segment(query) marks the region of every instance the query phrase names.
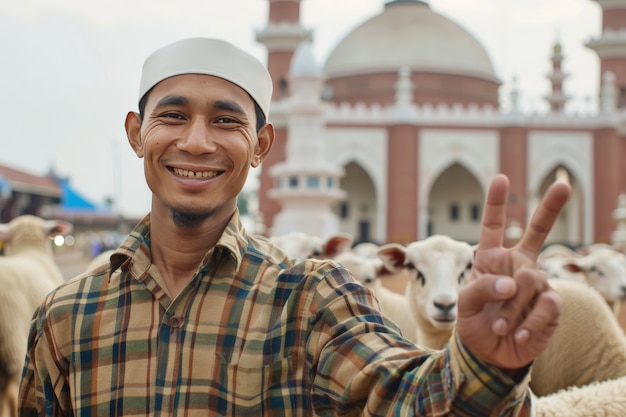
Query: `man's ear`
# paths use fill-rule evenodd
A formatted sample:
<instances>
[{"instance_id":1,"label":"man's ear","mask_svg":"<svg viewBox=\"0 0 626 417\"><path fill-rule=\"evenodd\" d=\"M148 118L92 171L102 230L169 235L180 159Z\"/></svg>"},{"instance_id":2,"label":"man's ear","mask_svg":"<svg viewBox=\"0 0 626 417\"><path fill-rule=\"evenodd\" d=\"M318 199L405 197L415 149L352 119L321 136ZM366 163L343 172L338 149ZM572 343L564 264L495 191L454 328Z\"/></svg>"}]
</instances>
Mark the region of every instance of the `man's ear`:
<instances>
[{"instance_id":1,"label":"man's ear","mask_svg":"<svg viewBox=\"0 0 626 417\"><path fill-rule=\"evenodd\" d=\"M257 134L258 140L257 145L255 151L255 156L252 162L252 166L256 168L266 157L271 149L274 142L275 136L274 126L270 123L266 123Z\"/></svg>"},{"instance_id":2,"label":"man's ear","mask_svg":"<svg viewBox=\"0 0 626 417\"><path fill-rule=\"evenodd\" d=\"M135 152L138 157L141 158L144 156L143 149L140 132L141 126L141 118L138 112L128 112L125 121L125 128L128 140L132 148Z\"/></svg>"}]
</instances>

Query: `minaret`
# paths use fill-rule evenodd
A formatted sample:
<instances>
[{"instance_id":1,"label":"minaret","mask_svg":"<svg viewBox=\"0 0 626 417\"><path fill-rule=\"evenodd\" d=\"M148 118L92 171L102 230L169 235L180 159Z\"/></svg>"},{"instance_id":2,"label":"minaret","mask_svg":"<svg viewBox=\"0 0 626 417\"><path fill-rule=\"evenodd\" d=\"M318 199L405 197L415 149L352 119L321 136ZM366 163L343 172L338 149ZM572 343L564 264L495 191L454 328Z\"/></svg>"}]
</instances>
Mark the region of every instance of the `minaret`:
<instances>
[{"instance_id":1,"label":"minaret","mask_svg":"<svg viewBox=\"0 0 626 417\"><path fill-rule=\"evenodd\" d=\"M569 97L564 94L563 87L563 82L567 75L563 72L562 67L563 56L561 43L557 41L553 47L553 54L551 58L552 64L552 72L547 76L551 83L551 94L545 98L550 106L550 112L555 113L563 113L564 111L565 104Z\"/></svg>"},{"instance_id":2,"label":"minaret","mask_svg":"<svg viewBox=\"0 0 626 417\"><path fill-rule=\"evenodd\" d=\"M270 176L274 178L275 187L269 191L269 196L277 201L282 208L273 220L269 235L281 235L296 231L324 238L339 232L339 218L332 211L332 206L338 201L345 197L345 192L339 188L339 180L344 174L343 169L329 162L324 149L325 107L321 97L324 86L324 79L321 71L315 63L310 42L303 42L295 53L288 78L291 93L286 108L287 133L288 137L285 161L275 164L269 171Z\"/></svg>"},{"instance_id":3,"label":"minaret","mask_svg":"<svg viewBox=\"0 0 626 417\"><path fill-rule=\"evenodd\" d=\"M300 24L300 0L269 0L269 16L268 27L256 33L256 40L266 46L268 53L267 66L273 80L273 102L270 110L269 121L274 124L276 136L272 150L261 166L259 177L259 209L263 217L263 224L270 229L272 220L280 210L278 202L268 198L267 193L273 186L272 179L268 174L269 168L275 164L284 160L286 156L286 142L287 140L284 107L279 104L289 96L288 72L295 51L302 41L312 39L312 32L303 28Z\"/></svg>"},{"instance_id":4,"label":"minaret","mask_svg":"<svg viewBox=\"0 0 626 417\"><path fill-rule=\"evenodd\" d=\"M626 0L595 0L602 8L602 32L601 36L588 42L586 46L595 51L600 59L600 78L599 83L602 84L604 74L611 71L616 77L615 81L618 91L618 108L626 108Z\"/></svg>"}]
</instances>

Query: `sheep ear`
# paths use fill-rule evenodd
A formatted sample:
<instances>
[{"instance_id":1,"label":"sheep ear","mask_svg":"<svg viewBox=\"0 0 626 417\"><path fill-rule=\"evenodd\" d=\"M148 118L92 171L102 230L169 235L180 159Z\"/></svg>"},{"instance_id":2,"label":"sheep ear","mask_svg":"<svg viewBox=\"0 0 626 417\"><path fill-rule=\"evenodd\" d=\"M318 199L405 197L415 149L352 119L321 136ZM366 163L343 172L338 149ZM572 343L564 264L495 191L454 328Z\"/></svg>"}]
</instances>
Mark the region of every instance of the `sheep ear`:
<instances>
[{"instance_id":1,"label":"sheep ear","mask_svg":"<svg viewBox=\"0 0 626 417\"><path fill-rule=\"evenodd\" d=\"M399 271L403 267L405 263L406 255L405 247L399 244L395 243L390 243L380 247L377 253L379 257L382 261L385 269L391 272L395 272Z\"/></svg>"},{"instance_id":2,"label":"sheep ear","mask_svg":"<svg viewBox=\"0 0 626 417\"><path fill-rule=\"evenodd\" d=\"M51 238L60 235L64 236L72 232L73 228L72 224L64 221L58 220L46 220L43 227L45 233Z\"/></svg>"},{"instance_id":3,"label":"sheep ear","mask_svg":"<svg viewBox=\"0 0 626 417\"><path fill-rule=\"evenodd\" d=\"M581 266L574 262L567 262L562 265L563 268L571 272L583 272L583 268Z\"/></svg>"},{"instance_id":4,"label":"sheep ear","mask_svg":"<svg viewBox=\"0 0 626 417\"><path fill-rule=\"evenodd\" d=\"M330 257L334 257L350 248L352 244L353 240L353 236L349 234L345 233L339 233L332 236L328 239L324 245L324 255Z\"/></svg>"}]
</instances>

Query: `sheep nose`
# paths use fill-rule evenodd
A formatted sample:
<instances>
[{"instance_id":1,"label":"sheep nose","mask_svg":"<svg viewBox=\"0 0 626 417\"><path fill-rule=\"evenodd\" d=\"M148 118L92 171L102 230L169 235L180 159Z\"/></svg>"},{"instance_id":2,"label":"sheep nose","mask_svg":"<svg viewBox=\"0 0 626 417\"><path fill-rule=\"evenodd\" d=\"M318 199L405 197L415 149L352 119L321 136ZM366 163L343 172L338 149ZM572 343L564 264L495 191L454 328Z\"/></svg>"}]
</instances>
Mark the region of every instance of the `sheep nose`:
<instances>
[{"instance_id":1,"label":"sheep nose","mask_svg":"<svg viewBox=\"0 0 626 417\"><path fill-rule=\"evenodd\" d=\"M456 302L448 303L446 303L434 302L434 306L438 309L445 313L447 313L451 311L456 305Z\"/></svg>"}]
</instances>

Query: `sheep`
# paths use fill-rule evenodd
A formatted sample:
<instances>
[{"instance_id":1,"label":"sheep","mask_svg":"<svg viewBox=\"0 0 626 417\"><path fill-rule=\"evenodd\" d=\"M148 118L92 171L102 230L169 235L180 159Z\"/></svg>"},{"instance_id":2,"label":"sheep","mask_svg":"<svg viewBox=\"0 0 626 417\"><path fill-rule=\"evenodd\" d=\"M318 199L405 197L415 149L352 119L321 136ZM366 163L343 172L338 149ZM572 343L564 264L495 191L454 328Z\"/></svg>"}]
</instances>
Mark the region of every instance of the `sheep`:
<instances>
[{"instance_id":1,"label":"sheep","mask_svg":"<svg viewBox=\"0 0 626 417\"><path fill-rule=\"evenodd\" d=\"M469 243L453 239L444 235L435 235L425 239L413 242L405 246L395 243L391 243L381 246L378 253L386 269L393 272L397 272L406 267L410 276L406 287L405 294L412 318L415 323L415 341L428 348L442 349L449 340L457 318L457 302L459 287L463 285L473 265L474 250Z\"/></svg>"},{"instance_id":2,"label":"sheep","mask_svg":"<svg viewBox=\"0 0 626 417\"><path fill-rule=\"evenodd\" d=\"M609 248L597 248L584 256L576 258L571 258L564 262L562 268L570 272L582 274L584 281L594 288L599 291L616 316L619 314L621 303L626 297L626 255Z\"/></svg>"},{"instance_id":3,"label":"sheep","mask_svg":"<svg viewBox=\"0 0 626 417\"><path fill-rule=\"evenodd\" d=\"M537 266L544 271L550 279L566 279L575 280L580 282L584 282L584 276L580 273L570 271L563 266L568 263L570 259L580 258L582 256L579 252L561 244L552 244L552 245L545 247L540 253L537 259Z\"/></svg>"},{"instance_id":4,"label":"sheep","mask_svg":"<svg viewBox=\"0 0 626 417\"><path fill-rule=\"evenodd\" d=\"M594 382L626 376L626 337L616 318L598 291L583 283L565 280L551 280L550 284L560 295L563 301L563 308L559 324L548 347L535 361L532 369L530 386L535 394L541 397L572 386L582 386Z\"/></svg>"},{"instance_id":5,"label":"sheep","mask_svg":"<svg viewBox=\"0 0 626 417\"><path fill-rule=\"evenodd\" d=\"M626 417L626 397L624 393L626 389L626 376L614 379L593 383L580 387L571 387L543 397L533 397L533 417Z\"/></svg>"},{"instance_id":6,"label":"sheep","mask_svg":"<svg viewBox=\"0 0 626 417\"><path fill-rule=\"evenodd\" d=\"M356 280L366 287L370 288L374 288L376 279L380 276L383 265L381 258L369 258L357 253L352 250L348 250L339 254L332 259L340 263L348 269Z\"/></svg>"},{"instance_id":7,"label":"sheep","mask_svg":"<svg viewBox=\"0 0 626 417\"><path fill-rule=\"evenodd\" d=\"M271 242L283 249L290 259L297 259L318 258L329 259L350 248L353 242L353 236L346 233L337 233L325 239L305 233L299 232L292 232L280 236L276 235L269 238Z\"/></svg>"},{"instance_id":8,"label":"sheep","mask_svg":"<svg viewBox=\"0 0 626 417\"><path fill-rule=\"evenodd\" d=\"M585 283L566 280L550 280L551 284L562 297L564 307L560 322L548 348L536 359L531 371L531 387L534 392L543 396L571 386L578 386L626 375L626 337L619 324L599 292ZM406 291L418 332L416 341L427 348L441 349L448 342L456 322L456 315L448 315L449 322L439 323L425 314L424 300L429 298L430 311L437 312L432 295L420 290L431 284L435 264L442 270L454 273L439 273L439 277L445 277L448 284L444 300L456 300L457 294L472 266L473 252L461 242L458 246L450 238L432 237L410 244L405 248L396 244L384 245L378 253L388 269L408 267L411 277ZM433 246L443 253L438 253ZM449 308L452 313L456 308Z\"/></svg>"},{"instance_id":9,"label":"sheep","mask_svg":"<svg viewBox=\"0 0 626 417\"><path fill-rule=\"evenodd\" d=\"M73 227L70 223L57 220L45 220L33 215L21 215L5 224L0 224L0 239L4 244L4 256L0 257L0 331L0 410L10 410L14 416L17 412L17 391L21 369L26 351L28 329L34 311L48 293L64 282L62 273L54 261L50 238L59 235L65 235L71 232Z\"/></svg>"}]
</instances>

